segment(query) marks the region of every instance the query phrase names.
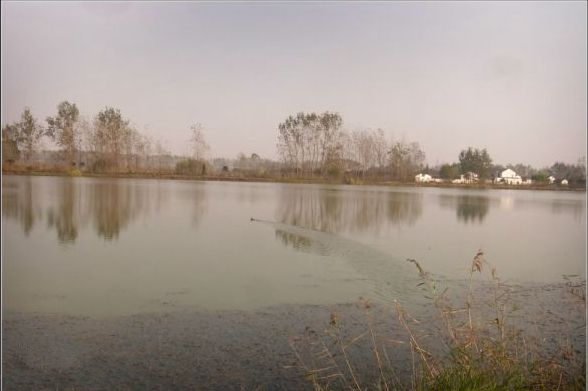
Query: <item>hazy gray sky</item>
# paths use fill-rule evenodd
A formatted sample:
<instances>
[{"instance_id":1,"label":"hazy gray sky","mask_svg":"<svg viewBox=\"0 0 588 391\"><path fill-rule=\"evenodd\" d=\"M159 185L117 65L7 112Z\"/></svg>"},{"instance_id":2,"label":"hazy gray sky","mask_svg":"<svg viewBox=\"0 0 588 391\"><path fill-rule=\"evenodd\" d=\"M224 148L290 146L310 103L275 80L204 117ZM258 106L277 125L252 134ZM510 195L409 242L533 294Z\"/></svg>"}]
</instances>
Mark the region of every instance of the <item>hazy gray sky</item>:
<instances>
[{"instance_id":1,"label":"hazy gray sky","mask_svg":"<svg viewBox=\"0 0 588 391\"><path fill-rule=\"evenodd\" d=\"M586 150L587 85L586 1L572 2L513 2L269 3L32 3L2 2L2 124L17 119L25 106L29 106L40 120L53 113L60 100L72 100L89 119L106 106L115 106L143 132L167 140L169 148L176 153L186 152L190 123L202 122L214 156L233 157L240 152L276 158L277 123L299 111L334 111L342 113L345 129L383 128L391 135L421 142L430 164L456 160L460 150L466 146L486 147L496 163L523 162L541 166L560 160L575 162Z\"/></svg>"}]
</instances>

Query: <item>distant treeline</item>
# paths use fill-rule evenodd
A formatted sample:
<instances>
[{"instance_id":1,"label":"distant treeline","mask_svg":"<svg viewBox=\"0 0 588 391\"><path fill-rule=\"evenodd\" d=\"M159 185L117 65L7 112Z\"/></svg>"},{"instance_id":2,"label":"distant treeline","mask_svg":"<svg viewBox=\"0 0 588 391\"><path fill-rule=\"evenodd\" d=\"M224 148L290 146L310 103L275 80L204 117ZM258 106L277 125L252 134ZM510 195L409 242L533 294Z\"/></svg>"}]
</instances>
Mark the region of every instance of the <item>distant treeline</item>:
<instances>
[{"instance_id":1,"label":"distant treeline","mask_svg":"<svg viewBox=\"0 0 588 391\"><path fill-rule=\"evenodd\" d=\"M89 120L82 118L76 104L65 101L58 105L56 114L40 122L34 117L29 108L25 108L19 121L2 126L2 142L3 166L18 166L33 169L43 166L55 169L97 173L137 173L144 172L199 176L216 175L276 178L282 177L326 179L350 183L365 180L373 182L384 181L413 182L416 174L423 173L449 181L471 172L478 174L480 180L492 180L504 169L511 168L524 179L531 179L537 182L547 182L550 175L558 180L567 179L571 185L586 185L586 159L581 157L575 165L556 161L551 167L537 168L522 164L494 164L487 150L469 147L461 151L456 162L431 167L427 165L423 148L415 141L387 139L382 129L344 130L342 116L337 113L298 113L287 118L277 126L277 149L279 161L265 159L254 153L247 155L242 153L235 159L209 158L210 148L205 139L204 128L201 124L192 124L187 131L192 151L191 156L172 156L161 141L156 141L142 134L115 108L107 107ZM43 138L52 141L58 148L57 152L39 151Z\"/></svg>"},{"instance_id":2,"label":"distant treeline","mask_svg":"<svg viewBox=\"0 0 588 391\"><path fill-rule=\"evenodd\" d=\"M161 165L161 157L170 156L160 141L154 141L139 132L121 115L120 110L108 107L98 113L91 121L81 118L77 105L64 101L58 105L56 116L47 117L45 123L40 122L34 117L29 108L24 108L20 121L2 126L3 163L20 163L35 168L40 165L52 164L62 168L83 170L93 172L133 172L148 168L156 169ZM58 155L39 150L43 139L49 139L59 147ZM154 158L160 158L157 162ZM51 159L46 158L53 155Z\"/></svg>"}]
</instances>

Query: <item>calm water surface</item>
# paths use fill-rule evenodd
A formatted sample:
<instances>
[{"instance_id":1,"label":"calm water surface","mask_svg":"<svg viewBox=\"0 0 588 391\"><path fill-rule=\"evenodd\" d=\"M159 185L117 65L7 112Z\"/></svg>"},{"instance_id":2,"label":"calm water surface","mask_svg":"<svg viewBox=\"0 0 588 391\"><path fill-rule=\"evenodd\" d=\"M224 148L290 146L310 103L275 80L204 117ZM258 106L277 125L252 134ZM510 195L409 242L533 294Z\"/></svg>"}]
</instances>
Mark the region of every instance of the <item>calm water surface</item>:
<instances>
[{"instance_id":1,"label":"calm water surface","mask_svg":"<svg viewBox=\"0 0 588 391\"><path fill-rule=\"evenodd\" d=\"M417 276L404 259L416 258L429 270L448 279L463 278L473 255L481 248L503 278L524 283L561 281L562 274L586 274L586 194L572 192L366 187L214 182L4 176L2 187L4 309L16 311L108 316L177 309L246 310L285 304L328 304L354 302L359 296L390 299L402 294Z\"/></svg>"}]
</instances>

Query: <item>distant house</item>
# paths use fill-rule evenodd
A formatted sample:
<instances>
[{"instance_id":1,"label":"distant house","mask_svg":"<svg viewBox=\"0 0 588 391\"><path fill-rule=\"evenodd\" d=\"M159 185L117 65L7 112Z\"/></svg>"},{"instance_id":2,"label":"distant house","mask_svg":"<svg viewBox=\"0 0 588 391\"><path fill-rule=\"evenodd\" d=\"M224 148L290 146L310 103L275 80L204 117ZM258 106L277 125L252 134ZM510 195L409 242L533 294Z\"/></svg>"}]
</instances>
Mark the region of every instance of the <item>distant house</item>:
<instances>
[{"instance_id":1,"label":"distant house","mask_svg":"<svg viewBox=\"0 0 588 391\"><path fill-rule=\"evenodd\" d=\"M553 184L555 181L555 177L551 176L549 176L548 179L550 184Z\"/></svg>"},{"instance_id":2,"label":"distant house","mask_svg":"<svg viewBox=\"0 0 588 391\"><path fill-rule=\"evenodd\" d=\"M524 179L522 183L524 185L531 185L533 183L532 179L528 178L526 179Z\"/></svg>"},{"instance_id":3,"label":"distant house","mask_svg":"<svg viewBox=\"0 0 588 391\"><path fill-rule=\"evenodd\" d=\"M479 177L477 173L471 172L467 172L464 177L467 184L468 183L475 183L479 181Z\"/></svg>"},{"instance_id":4,"label":"distant house","mask_svg":"<svg viewBox=\"0 0 588 391\"><path fill-rule=\"evenodd\" d=\"M568 185L568 181L567 179L563 179L561 182L561 185Z\"/></svg>"},{"instance_id":5,"label":"distant house","mask_svg":"<svg viewBox=\"0 0 588 391\"><path fill-rule=\"evenodd\" d=\"M478 174L471 172L469 172L464 175L460 175L460 178L452 180L452 183L457 184L469 184L478 182L479 176L478 178Z\"/></svg>"},{"instance_id":6,"label":"distant house","mask_svg":"<svg viewBox=\"0 0 588 391\"><path fill-rule=\"evenodd\" d=\"M515 171L511 169L506 169L501 172L499 177L495 179L495 183L504 183L510 185L518 185L522 184L522 180L521 176L517 175Z\"/></svg>"},{"instance_id":7,"label":"distant house","mask_svg":"<svg viewBox=\"0 0 588 391\"><path fill-rule=\"evenodd\" d=\"M419 174L415 176L415 182L420 183L427 183L431 182L433 178L429 174L425 174L419 173Z\"/></svg>"}]
</instances>

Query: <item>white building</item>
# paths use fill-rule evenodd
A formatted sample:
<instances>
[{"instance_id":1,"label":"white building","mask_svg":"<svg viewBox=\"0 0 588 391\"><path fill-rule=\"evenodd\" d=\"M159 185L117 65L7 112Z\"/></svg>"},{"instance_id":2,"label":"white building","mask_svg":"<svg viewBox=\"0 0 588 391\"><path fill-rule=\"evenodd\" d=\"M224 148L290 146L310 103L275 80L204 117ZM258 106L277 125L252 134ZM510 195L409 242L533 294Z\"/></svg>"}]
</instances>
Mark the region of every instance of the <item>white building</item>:
<instances>
[{"instance_id":1,"label":"white building","mask_svg":"<svg viewBox=\"0 0 588 391\"><path fill-rule=\"evenodd\" d=\"M419 174L415 176L415 181L419 183L428 183L432 181L432 177L428 174L423 174L419 173Z\"/></svg>"},{"instance_id":2,"label":"white building","mask_svg":"<svg viewBox=\"0 0 588 391\"><path fill-rule=\"evenodd\" d=\"M563 179L561 182L561 185L568 185L568 181L567 179Z\"/></svg>"},{"instance_id":3,"label":"white building","mask_svg":"<svg viewBox=\"0 0 588 391\"><path fill-rule=\"evenodd\" d=\"M551 176L549 176L548 179L550 184L553 184L555 181L555 177Z\"/></svg>"},{"instance_id":4,"label":"white building","mask_svg":"<svg viewBox=\"0 0 588 391\"><path fill-rule=\"evenodd\" d=\"M478 182L478 174L471 172L469 172L464 175L462 174L459 179L456 179L452 180L452 183L457 184L469 184Z\"/></svg>"},{"instance_id":5,"label":"white building","mask_svg":"<svg viewBox=\"0 0 588 391\"><path fill-rule=\"evenodd\" d=\"M500 177L496 178L495 182L498 183L504 183L510 185L518 185L522 184L522 180L521 176L517 175L515 171L511 169L506 169L501 172Z\"/></svg>"}]
</instances>

